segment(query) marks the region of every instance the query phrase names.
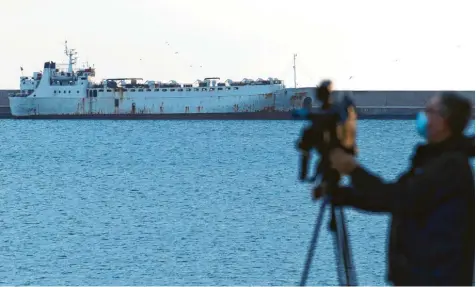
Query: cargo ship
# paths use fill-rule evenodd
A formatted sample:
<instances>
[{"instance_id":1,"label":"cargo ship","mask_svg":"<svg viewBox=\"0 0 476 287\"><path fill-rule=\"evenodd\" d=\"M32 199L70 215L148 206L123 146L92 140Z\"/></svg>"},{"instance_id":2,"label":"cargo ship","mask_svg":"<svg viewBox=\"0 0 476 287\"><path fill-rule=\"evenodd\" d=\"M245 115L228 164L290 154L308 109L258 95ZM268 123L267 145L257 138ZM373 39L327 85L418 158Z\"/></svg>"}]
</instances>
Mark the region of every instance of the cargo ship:
<instances>
[{"instance_id":1,"label":"cargo ship","mask_svg":"<svg viewBox=\"0 0 476 287\"><path fill-rule=\"evenodd\" d=\"M144 81L139 78L112 78L95 81L96 71L94 67L76 69L77 53L65 45L65 53L68 58L67 70L60 70L55 62L45 62L42 71L33 73L32 77L20 76L20 90L9 95L9 106L13 118L125 118L129 119L140 118L154 119L195 118L211 119L217 118L244 119L248 118L257 119L279 119L297 107L301 107L305 99L295 93L288 93L282 81L276 78L259 79L255 80L245 79L239 81L227 80L222 82L218 77L207 78L190 83L180 83L173 81L166 83L155 81Z\"/></svg>"},{"instance_id":2,"label":"cargo ship","mask_svg":"<svg viewBox=\"0 0 476 287\"><path fill-rule=\"evenodd\" d=\"M283 81L273 78L253 80L247 79L238 82L230 80L221 83L219 78L207 78L191 84L181 84L174 81L167 83L151 81L144 82L137 78L122 78L104 79L98 83L95 79L95 67L73 69L77 59L75 50L69 50L65 42L65 53L68 58L67 70L61 71L54 62L45 62L43 71L33 73L33 77L20 77L20 90L0 90L0 118L34 119L187 119L250 120L292 120L291 111L300 108L316 109L320 104L315 98L316 87L296 88L296 73L294 88L286 88ZM414 119L417 113L423 109L428 99L439 92L435 90L401 91L370 90L366 91L336 91L350 94L356 104L359 119ZM474 115L475 91L457 91L472 102Z\"/></svg>"}]
</instances>

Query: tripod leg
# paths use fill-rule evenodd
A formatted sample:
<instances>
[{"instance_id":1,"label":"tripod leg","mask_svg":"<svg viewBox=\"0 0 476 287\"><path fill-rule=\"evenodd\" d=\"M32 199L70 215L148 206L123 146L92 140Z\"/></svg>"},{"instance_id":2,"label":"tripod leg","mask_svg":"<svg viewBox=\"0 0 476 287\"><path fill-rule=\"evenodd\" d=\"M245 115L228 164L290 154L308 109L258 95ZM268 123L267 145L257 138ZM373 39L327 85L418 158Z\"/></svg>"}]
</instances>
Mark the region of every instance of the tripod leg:
<instances>
[{"instance_id":1,"label":"tripod leg","mask_svg":"<svg viewBox=\"0 0 476 287\"><path fill-rule=\"evenodd\" d=\"M342 252L343 253L341 241L341 234L339 228L338 230L335 208L334 206L331 206L331 214L330 229L333 234L334 238L334 250L336 261L336 265L337 275L340 287L341 286L349 286L347 278L347 274L345 272L345 266L344 268L344 272L342 272L343 256Z\"/></svg>"},{"instance_id":2,"label":"tripod leg","mask_svg":"<svg viewBox=\"0 0 476 287\"><path fill-rule=\"evenodd\" d=\"M332 208L333 216L336 218L335 222L336 226L335 233L336 255L338 263L337 268L339 284L343 286L356 286L357 282L353 266L349 244L347 231L345 223L343 208L339 208L338 214L336 214L335 208Z\"/></svg>"},{"instance_id":3,"label":"tripod leg","mask_svg":"<svg viewBox=\"0 0 476 287\"><path fill-rule=\"evenodd\" d=\"M307 256L304 269L302 274L301 279L299 286L305 286L307 281L314 253L319 231L322 224L323 217L325 209L325 207L329 201L328 197L324 197L316 222L314 229L313 236L309 247Z\"/></svg>"},{"instance_id":4,"label":"tripod leg","mask_svg":"<svg viewBox=\"0 0 476 287\"><path fill-rule=\"evenodd\" d=\"M336 232L337 226L335 213L335 209L334 205L331 205L331 219L329 224L329 228L331 232Z\"/></svg>"},{"instance_id":5,"label":"tripod leg","mask_svg":"<svg viewBox=\"0 0 476 287\"><path fill-rule=\"evenodd\" d=\"M343 240L343 252L344 266L346 271L346 275L347 281L349 286L356 286L358 285L357 280L355 273L354 265L352 261L352 256L350 244L348 236L347 228L345 223L345 219L344 212L342 208L340 208L339 213L340 213L342 234Z\"/></svg>"}]
</instances>

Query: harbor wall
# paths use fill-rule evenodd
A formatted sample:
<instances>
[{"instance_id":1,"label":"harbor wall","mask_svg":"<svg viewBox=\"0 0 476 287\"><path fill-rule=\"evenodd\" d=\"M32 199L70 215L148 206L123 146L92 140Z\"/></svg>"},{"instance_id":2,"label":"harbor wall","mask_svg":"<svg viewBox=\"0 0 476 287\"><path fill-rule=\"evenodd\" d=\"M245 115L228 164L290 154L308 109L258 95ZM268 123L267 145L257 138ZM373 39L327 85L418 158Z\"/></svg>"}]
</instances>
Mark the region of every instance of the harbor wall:
<instances>
[{"instance_id":1,"label":"harbor wall","mask_svg":"<svg viewBox=\"0 0 476 287\"><path fill-rule=\"evenodd\" d=\"M358 91L342 90L337 92L348 93L354 100L358 107L405 107L420 108L424 107L429 99L440 91L433 90L421 91L387 91L383 90L365 91ZM299 88L297 89L287 89L292 95L293 93L300 94L307 94L304 96L312 98L313 105L319 104L315 100L315 88ZM471 101L474 108L475 98L475 91L455 91Z\"/></svg>"},{"instance_id":2,"label":"harbor wall","mask_svg":"<svg viewBox=\"0 0 476 287\"><path fill-rule=\"evenodd\" d=\"M0 90L0 107L10 106L9 105L8 94L19 91L17 90Z\"/></svg>"},{"instance_id":3,"label":"harbor wall","mask_svg":"<svg viewBox=\"0 0 476 287\"><path fill-rule=\"evenodd\" d=\"M352 95L358 106L365 106L372 107L370 106L387 107L404 107L408 106L415 107L424 107L429 99L439 91L353 91ZM475 97L475 91L457 91L463 96L471 101L474 107Z\"/></svg>"},{"instance_id":4,"label":"harbor wall","mask_svg":"<svg viewBox=\"0 0 476 287\"><path fill-rule=\"evenodd\" d=\"M8 94L11 93L18 91L19 90L0 90L0 119L3 118L7 118L11 117L10 109L9 107L9 103Z\"/></svg>"}]
</instances>

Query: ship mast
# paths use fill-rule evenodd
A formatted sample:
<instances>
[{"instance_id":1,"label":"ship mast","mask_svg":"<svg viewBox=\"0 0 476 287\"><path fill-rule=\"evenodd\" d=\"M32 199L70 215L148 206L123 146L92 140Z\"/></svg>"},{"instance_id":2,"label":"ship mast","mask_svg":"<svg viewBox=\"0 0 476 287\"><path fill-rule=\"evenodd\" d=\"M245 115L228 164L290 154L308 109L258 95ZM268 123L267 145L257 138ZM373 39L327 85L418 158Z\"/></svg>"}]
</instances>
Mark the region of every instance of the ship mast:
<instances>
[{"instance_id":1,"label":"ship mast","mask_svg":"<svg viewBox=\"0 0 476 287\"><path fill-rule=\"evenodd\" d=\"M296 77L296 60L297 54L295 54L293 55L293 59L294 65L293 63L294 75L294 86L295 90L297 88Z\"/></svg>"},{"instance_id":2,"label":"ship mast","mask_svg":"<svg viewBox=\"0 0 476 287\"><path fill-rule=\"evenodd\" d=\"M66 40L65 42L65 53L68 57L68 72L71 73L73 72L73 65L76 64L77 57L73 57L78 53L74 50L76 49L68 49L67 42Z\"/></svg>"}]
</instances>

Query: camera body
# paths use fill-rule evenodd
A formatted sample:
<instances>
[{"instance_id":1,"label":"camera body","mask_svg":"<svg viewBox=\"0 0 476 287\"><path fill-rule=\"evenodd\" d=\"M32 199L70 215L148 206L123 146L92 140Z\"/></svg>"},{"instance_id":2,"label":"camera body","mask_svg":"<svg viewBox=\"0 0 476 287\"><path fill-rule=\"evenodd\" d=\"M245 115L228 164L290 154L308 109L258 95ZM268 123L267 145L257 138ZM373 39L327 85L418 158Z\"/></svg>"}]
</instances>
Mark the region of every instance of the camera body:
<instances>
[{"instance_id":1,"label":"camera body","mask_svg":"<svg viewBox=\"0 0 476 287\"><path fill-rule=\"evenodd\" d=\"M296 119L311 121L311 125L303 130L302 134L297 144L297 148L301 153L301 158L300 173L299 177L301 181L314 181L321 175L322 181L331 182L337 185L340 178L338 172L330 168L329 155L330 151L335 148L340 148L349 153L355 155L357 151L356 142L356 125L357 115L355 109L355 105L350 95L344 92L334 92L332 89L332 82L327 80L321 83L316 89L316 97L321 102L321 106L318 111L312 112L305 109L295 110L292 115ZM320 155L315 175L308 179L309 163L313 149Z\"/></svg>"}]
</instances>

